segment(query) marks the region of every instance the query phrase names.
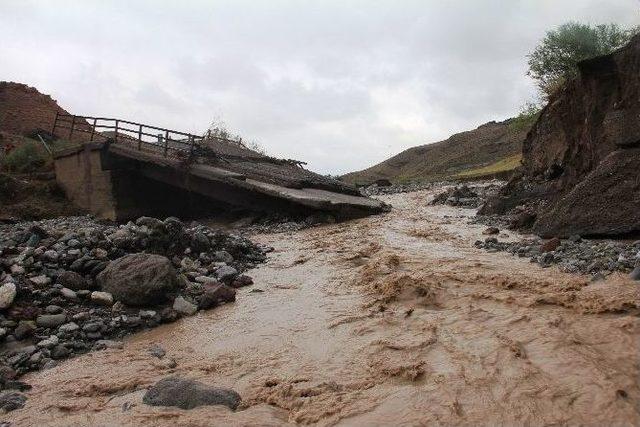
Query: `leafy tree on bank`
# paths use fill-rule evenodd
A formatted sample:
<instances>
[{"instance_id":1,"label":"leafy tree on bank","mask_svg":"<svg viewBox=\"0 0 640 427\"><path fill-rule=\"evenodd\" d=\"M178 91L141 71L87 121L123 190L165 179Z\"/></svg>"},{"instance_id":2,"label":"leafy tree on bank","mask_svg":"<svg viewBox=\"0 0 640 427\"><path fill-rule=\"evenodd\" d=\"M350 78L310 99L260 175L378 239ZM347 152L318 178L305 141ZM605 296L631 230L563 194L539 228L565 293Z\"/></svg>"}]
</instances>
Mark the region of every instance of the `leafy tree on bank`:
<instances>
[{"instance_id":1,"label":"leafy tree on bank","mask_svg":"<svg viewBox=\"0 0 640 427\"><path fill-rule=\"evenodd\" d=\"M529 70L527 74L535 80L542 94L545 99L554 92L568 79L577 74L577 63L583 60L610 53L628 43L632 36L638 32L638 28L625 29L616 24L605 24L593 26L576 22L569 22L559 26L557 29L549 31L534 50L528 57Z\"/></svg>"}]
</instances>

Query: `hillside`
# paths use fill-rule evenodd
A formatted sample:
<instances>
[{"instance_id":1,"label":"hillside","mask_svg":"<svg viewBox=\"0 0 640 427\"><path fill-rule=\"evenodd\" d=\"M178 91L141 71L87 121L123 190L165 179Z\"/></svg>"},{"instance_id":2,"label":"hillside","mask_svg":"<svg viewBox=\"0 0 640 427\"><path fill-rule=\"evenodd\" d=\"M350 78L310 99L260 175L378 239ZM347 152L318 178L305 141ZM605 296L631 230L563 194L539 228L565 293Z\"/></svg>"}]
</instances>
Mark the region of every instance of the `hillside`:
<instances>
[{"instance_id":1,"label":"hillside","mask_svg":"<svg viewBox=\"0 0 640 427\"><path fill-rule=\"evenodd\" d=\"M6 134L11 134L20 136L35 137L35 133L39 133L43 136L51 132L54 122L57 113L70 114L60 106L49 96L39 92L36 88L20 83L0 81L0 130ZM82 136L76 135L73 140L81 140ZM67 135L60 134L59 138L65 138Z\"/></svg>"},{"instance_id":2,"label":"hillside","mask_svg":"<svg viewBox=\"0 0 640 427\"><path fill-rule=\"evenodd\" d=\"M514 125L512 119L501 122L490 122L480 126L476 129L456 134L444 141L419 146L408 149L391 158L364 170L347 174L342 177L345 182L356 184L368 184L380 179L387 179L394 183L429 181L448 179L484 177L507 173L519 165L522 146L527 130Z\"/></svg>"}]
</instances>

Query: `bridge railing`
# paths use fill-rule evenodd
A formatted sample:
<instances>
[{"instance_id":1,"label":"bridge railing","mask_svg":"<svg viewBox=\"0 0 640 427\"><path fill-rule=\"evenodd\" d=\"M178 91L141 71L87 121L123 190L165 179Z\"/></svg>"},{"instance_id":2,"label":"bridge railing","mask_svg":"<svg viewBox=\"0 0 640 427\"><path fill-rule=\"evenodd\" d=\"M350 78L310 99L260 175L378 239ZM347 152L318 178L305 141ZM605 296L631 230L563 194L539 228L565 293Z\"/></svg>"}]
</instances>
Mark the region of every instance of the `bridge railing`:
<instances>
[{"instance_id":1,"label":"bridge railing","mask_svg":"<svg viewBox=\"0 0 640 427\"><path fill-rule=\"evenodd\" d=\"M135 146L138 150L149 149L162 152L165 157L181 152L191 152L203 140L202 136L187 133L165 128L153 126L126 120L102 117L83 116L60 113L56 113L52 133L62 138L68 138L70 141L82 134L86 136L86 142L111 140L115 144L127 144Z\"/></svg>"}]
</instances>

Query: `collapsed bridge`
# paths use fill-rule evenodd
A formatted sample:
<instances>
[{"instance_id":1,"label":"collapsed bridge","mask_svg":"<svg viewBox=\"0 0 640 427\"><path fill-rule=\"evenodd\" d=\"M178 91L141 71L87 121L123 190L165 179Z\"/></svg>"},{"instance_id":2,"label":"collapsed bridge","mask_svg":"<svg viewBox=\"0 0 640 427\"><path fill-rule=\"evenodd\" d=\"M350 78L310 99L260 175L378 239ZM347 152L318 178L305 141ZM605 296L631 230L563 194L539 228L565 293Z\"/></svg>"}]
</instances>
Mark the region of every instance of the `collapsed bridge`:
<instances>
[{"instance_id":1,"label":"collapsed bridge","mask_svg":"<svg viewBox=\"0 0 640 427\"><path fill-rule=\"evenodd\" d=\"M56 179L72 202L100 218L121 221L144 215L173 215L181 217L193 217L237 210L290 215L327 214L339 219L353 218L382 212L388 207L380 201L361 196L356 188L334 179L311 172L302 167L302 162L273 158L249 149L239 142L210 135L204 137L159 127L118 119L74 115L57 113L51 133L58 138L82 143L54 153Z\"/></svg>"}]
</instances>

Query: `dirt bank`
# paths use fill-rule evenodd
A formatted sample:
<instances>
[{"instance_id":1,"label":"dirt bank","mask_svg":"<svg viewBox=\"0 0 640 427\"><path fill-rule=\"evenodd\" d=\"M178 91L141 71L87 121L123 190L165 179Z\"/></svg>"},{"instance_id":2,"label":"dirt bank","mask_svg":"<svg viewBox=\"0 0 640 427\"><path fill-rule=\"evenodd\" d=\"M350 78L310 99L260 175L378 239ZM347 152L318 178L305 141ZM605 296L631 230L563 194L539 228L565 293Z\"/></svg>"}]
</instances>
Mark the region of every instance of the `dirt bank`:
<instances>
[{"instance_id":1,"label":"dirt bank","mask_svg":"<svg viewBox=\"0 0 640 427\"><path fill-rule=\"evenodd\" d=\"M241 291L237 303L146 332L126 341L124 349L87 354L26 378L33 386L25 408L8 414L1 418L19 425L281 425L287 423L361 425L499 425L638 425L640 421L638 286L618 274L598 282L546 269L503 253L491 254L473 247L485 226L466 224L475 211L427 203L439 189L383 197L397 208L389 214L293 232L253 237L276 248L269 262L251 273L258 285ZM244 401L236 413L221 407L203 407L187 411L143 405L144 388L172 373L239 391ZM157 342L178 365L153 358L147 349Z\"/></svg>"},{"instance_id":2,"label":"dirt bank","mask_svg":"<svg viewBox=\"0 0 640 427\"><path fill-rule=\"evenodd\" d=\"M533 216L532 230L543 237L598 236L634 235L640 233L640 183L637 172L640 165L640 97L640 35L636 35L625 47L609 55L589 59L578 64L578 76L570 80L559 90L553 94L523 143L523 162L522 173L512 179L499 195L480 209L483 214L503 214L518 206L526 206Z\"/></svg>"}]
</instances>

